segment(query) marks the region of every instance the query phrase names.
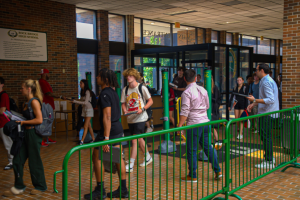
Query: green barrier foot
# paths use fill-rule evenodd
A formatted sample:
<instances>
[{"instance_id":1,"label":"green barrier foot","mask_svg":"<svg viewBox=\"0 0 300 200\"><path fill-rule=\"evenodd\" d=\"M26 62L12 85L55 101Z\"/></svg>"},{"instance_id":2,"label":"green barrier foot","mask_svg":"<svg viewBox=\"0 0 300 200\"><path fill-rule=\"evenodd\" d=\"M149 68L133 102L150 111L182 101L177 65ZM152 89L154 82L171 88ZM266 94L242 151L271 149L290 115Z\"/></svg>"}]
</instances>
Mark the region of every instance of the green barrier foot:
<instances>
[{"instance_id":1,"label":"green barrier foot","mask_svg":"<svg viewBox=\"0 0 300 200\"><path fill-rule=\"evenodd\" d=\"M225 200L225 198L221 197L217 197L212 200Z\"/></svg>"},{"instance_id":2,"label":"green barrier foot","mask_svg":"<svg viewBox=\"0 0 300 200\"><path fill-rule=\"evenodd\" d=\"M233 195L229 195L238 199L238 200L242 200L243 199L239 196L235 194L231 194Z\"/></svg>"},{"instance_id":3,"label":"green barrier foot","mask_svg":"<svg viewBox=\"0 0 300 200\"><path fill-rule=\"evenodd\" d=\"M284 168L281 172L287 171L285 170L291 167L296 168L300 168L300 164L298 163L294 163Z\"/></svg>"}]
</instances>

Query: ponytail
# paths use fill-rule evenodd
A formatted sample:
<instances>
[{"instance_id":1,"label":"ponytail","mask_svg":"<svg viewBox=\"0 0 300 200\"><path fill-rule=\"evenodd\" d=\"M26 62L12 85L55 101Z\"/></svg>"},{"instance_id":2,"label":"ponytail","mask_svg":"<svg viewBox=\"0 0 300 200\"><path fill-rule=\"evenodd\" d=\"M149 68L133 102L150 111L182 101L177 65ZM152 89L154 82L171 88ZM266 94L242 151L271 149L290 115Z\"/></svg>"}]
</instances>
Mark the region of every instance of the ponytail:
<instances>
[{"instance_id":1,"label":"ponytail","mask_svg":"<svg viewBox=\"0 0 300 200\"><path fill-rule=\"evenodd\" d=\"M34 80L30 79L25 81L24 80L25 87L30 88L31 88L31 93L32 91L33 96L39 99L42 104L43 100L43 95L41 90L40 85L38 81L39 80Z\"/></svg>"}]
</instances>

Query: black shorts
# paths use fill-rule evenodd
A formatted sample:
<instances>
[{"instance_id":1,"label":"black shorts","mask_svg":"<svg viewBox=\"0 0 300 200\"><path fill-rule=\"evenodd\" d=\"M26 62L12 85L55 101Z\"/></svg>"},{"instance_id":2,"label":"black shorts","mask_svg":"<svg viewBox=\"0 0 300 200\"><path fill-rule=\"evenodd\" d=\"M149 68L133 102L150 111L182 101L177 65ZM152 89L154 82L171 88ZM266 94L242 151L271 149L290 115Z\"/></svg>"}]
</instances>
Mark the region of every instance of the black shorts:
<instances>
[{"instance_id":1,"label":"black shorts","mask_svg":"<svg viewBox=\"0 0 300 200\"><path fill-rule=\"evenodd\" d=\"M97 137L96 137L94 142L96 142L103 141L105 138L103 134L98 134ZM114 135L110 135L109 139L112 140L110 139L120 138L124 136L124 133L119 133L121 134ZM116 146L121 144L119 143L116 143L112 144L112 146ZM99 149L99 147L95 147L95 149Z\"/></svg>"},{"instance_id":2,"label":"black shorts","mask_svg":"<svg viewBox=\"0 0 300 200\"><path fill-rule=\"evenodd\" d=\"M234 107L234 110L242 110L247 109L243 106L245 105L238 102Z\"/></svg>"},{"instance_id":3,"label":"black shorts","mask_svg":"<svg viewBox=\"0 0 300 200\"><path fill-rule=\"evenodd\" d=\"M147 122L137 122L139 123L128 124L130 132L131 135L135 135L140 134L145 132L145 123Z\"/></svg>"}]
</instances>

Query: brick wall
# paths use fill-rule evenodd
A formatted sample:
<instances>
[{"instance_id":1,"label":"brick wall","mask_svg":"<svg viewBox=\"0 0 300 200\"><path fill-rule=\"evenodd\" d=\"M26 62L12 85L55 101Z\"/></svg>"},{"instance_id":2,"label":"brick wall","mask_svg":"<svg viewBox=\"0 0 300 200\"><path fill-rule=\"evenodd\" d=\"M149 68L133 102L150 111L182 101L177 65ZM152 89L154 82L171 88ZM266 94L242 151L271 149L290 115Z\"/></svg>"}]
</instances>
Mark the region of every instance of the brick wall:
<instances>
[{"instance_id":1,"label":"brick wall","mask_svg":"<svg viewBox=\"0 0 300 200\"><path fill-rule=\"evenodd\" d=\"M283 108L287 108L295 106L300 104L300 94L299 90L300 86L300 70L299 66L300 58L300 53L299 49L300 43L300 16L299 18L300 12L300 0L288 0L290 1L284 0L284 13L283 36L283 60L282 69L283 79L282 83L283 97Z\"/></svg>"},{"instance_id":2,"label":"brick wall","mask_svg":"<svg viewBox=\"0 0 300 200\"><path fill-rule=\"evenodd\" d=\"M109 46L108 19L108 11L97 10L97 25L98 45L98 68L109 68Z\"/></svg>"},{"instance_id":3,"label":"brick wall","mask_svg":"<svg viewBox=\"0 0 300 200\"><path fill-rule=\"evenodd\" d=\"M125 35L124 24L124 17L122 16L114 15L110 15L109 20L109 41L125 42L124 35Z\"/></svg>"},{"instance_id":4,"label":"brick wall","mask_svg":"<svg viewBox=\"0 0 300 200\"><path fill-rule=\"evenodd\" d=\"M18 97L20 102L24 101L24 97L21 97L19 90L23 81L27 79L39 79L40 69L47 68L50 72L51 76L49 82L53 89L55 95L77 96L77 51L76 28L76 23L75 6L52 1L40 0L32 0L22 1L13 0L9 1L1 1L0 12L0 27L5 28L30 30L34 31L47 32L48 62L36 62L0 61L0 75L6 79L5 89L11 96ZM65 69L65 73L63 73L63 69Z\"/></svg>"}]
</instances>

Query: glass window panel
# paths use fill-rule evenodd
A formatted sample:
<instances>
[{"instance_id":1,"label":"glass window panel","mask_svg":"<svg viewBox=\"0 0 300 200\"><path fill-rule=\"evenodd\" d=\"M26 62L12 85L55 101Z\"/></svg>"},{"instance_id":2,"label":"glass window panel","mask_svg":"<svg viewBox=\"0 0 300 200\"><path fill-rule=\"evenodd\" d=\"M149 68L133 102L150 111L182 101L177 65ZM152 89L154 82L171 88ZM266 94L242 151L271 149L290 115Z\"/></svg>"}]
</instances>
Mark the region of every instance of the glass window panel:
<instances>
[{"instance_id":1,"label":"glass window panel","mask_svg":"<svg viewBox=\"0 0 300 200\"><path fill-rule=\"evenodd\" d=\"M260 40L259 38L258 43L258 54L265 54L270 55L270 39L266 39Z\"/></svg>"},{"instance_id":2,"label":"glass window panel","mask_svg":"<svg viewBox=\"0 0 300 200\"><path fill-rule=\"evenodd\" d=\"M242 38L242 46L254 47L253 48L253 53L256 53L256 37L249 36L243 35Z\"/></svg>"},{"instance_id":3,"label":"glass window panel","mask_svg":"<svg viewBox=\"0 0 300 200\"><path fill-rule=\"evenodd\" d=\"M82 54L78 53L77 55L78 69L78 98L80 98L80 82L82 79L86 79L86 72L91 72L92 74L92 90L96 95L96 82L95 75L96 71L95 64L95 55L93 54Z\"/></svg>"},{"instance_id":4,"label":"glass window panel","mask_svg":"<svg viewBox=\"0 0 300 200\"><path fill-rule=\"evenodd\" d=\"M157 89L157 77L156 62L156 58L154 57L143 57L142 60L142 69L144 77L145 83L151 88L153 88Z\"/></svg>"},{"instance_id":5,"label":"glass window panel","mask_svg":"<svg viewBox=\"0 0 300 200\"><path fill-rule=\"evenodd\" d=\"M144 44L159 45L167 46L171 46L170 23L164 23L153 21L147 20L143 20L143 40Z\"/></svg>"},{"instance_id":6,"label":"glass window panel","mask_svg":"<svg viewBox=\"0 0 300 200\"><path fill-rule=\"evenodd\" d=\"M190 27L186 26L182 26L179 28L175 28L175 25L173 25L173 46L180 46L184 45L195 44L195 28Z\"/></svg>"},{"instance_id":7,"label":"glass window panel","mask_svg":"<svg viewBox=\"0 0 300 200\"><path fill-rule=\"evenodd\" d=\"M212 31L211 34L211 43L218 43L219 42L218 35L218 31Z\"/></svg>"},{"instance_id":8,"label":"glass window panel","mask_svg":"<svg viewBox=\"0 0 300 200\"><path fill-rule=\"evenodd\" d=\"M246 78L249 74L250 70L249 69L249 50L240 50L240 76L244 78L245 83L247 82Z\"/></svg>"},{"instance_id":9,"label":"glass window panel","mask_svg":"<svg viewBox=\"0 0 300 200\"><path fill-rule=\"evenodd\" d=\"M232 45L232 33L226 33L226 44L228 45Z\"/></svg>"},{"instance_id":10,"label":"glass window panel","mask_svg":"<svg viewBox=\"0 0 300 200\"><path fill-rule=\"evenodd\" d=\"M94 27L95 21L95 13L96 12L87 10L76 8L76 34L77 38L94 39L96 39L95 34L95 25Z\"/></svg>"},{"instance_id":11,"label":"glass window panel","mask_svg":"<svg viewBox=\"0 0 300 200\"><path fill-rule=\"evenodd\" d=\"M197 30L197 40L198 44L202 44L205 43L205 29L199 28Z\"/></svg>"},{"instance_id":12,"label":"glass window panel","mask_svg":"<svg viewBox=\"0 0 300 200\"><path fill-rule=\"evenodd\" d=\"M125 42L125 32L124 17L122 16L109 14L108 16L109 18L109 41Z\"/></svg>"},{"instance_id":13,"label":"glass window panel","mask_svg":"<svg viewBox=\"0 0 300 200\"><path fill-rule=\"evenodd\" d=\"M134 19L134 43L141 43L141 19L135 18Z\"/></svg>"},{"instance_id":14,"label":"glass window panel","mask_svg":"<svg viewBox=\"0 0 300 200\"><path fill-rule=\"evenodd\" d=\"M275 49L276 43L275 45L275 40L271 40L271 55L275 55Z\"/></svg>"},{"instance_id":15,"label":"glass window panel","mask_svg":"<svg viewBox=\"0 0 300 200\"><path fill-rule=\"evenodd\" d=\"M121 77L123 77L122 75L124 67L124 56L114 55L109 55L109 65L111 70L116 71L120 71L121 73ZM121 83L120 87L123 88L124 86L123 78L121 78Z\"/></svg>"}]
</instances>

